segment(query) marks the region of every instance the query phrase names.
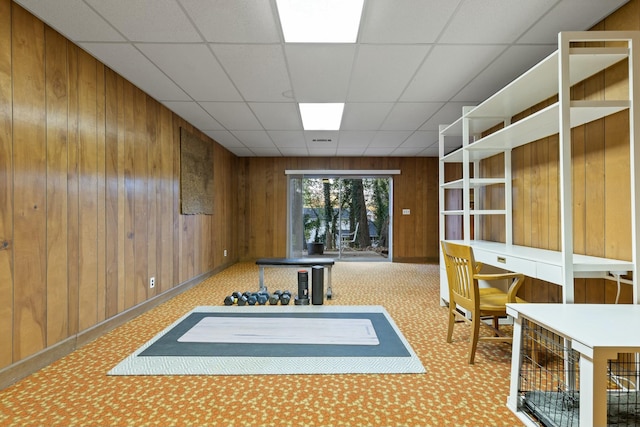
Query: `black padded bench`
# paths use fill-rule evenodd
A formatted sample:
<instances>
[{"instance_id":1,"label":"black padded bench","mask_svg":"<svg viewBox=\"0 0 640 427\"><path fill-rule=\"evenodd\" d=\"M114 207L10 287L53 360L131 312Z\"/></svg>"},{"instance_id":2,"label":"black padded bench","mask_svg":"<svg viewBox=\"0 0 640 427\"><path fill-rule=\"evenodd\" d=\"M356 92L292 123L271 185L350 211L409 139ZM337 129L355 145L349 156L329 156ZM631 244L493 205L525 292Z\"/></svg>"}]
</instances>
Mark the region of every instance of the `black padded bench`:
<instances>
[{"instance_id":1,"label":"black padded bench","mask_svg":"<svg viewBox=\"0 0 640 427\"><path fill-rule=\"evenodd\" d=\"M264 283L264 269L267 267L285 267L290 268L294 267L299 268L310 268L314 266L323 266L327 272L327 299L332 299L331 274L332 267L335 263L334 259L328 258L261 258L256 261L256 263L259 267L259 290L266 290Z\"/></svg>"}]
</instances>

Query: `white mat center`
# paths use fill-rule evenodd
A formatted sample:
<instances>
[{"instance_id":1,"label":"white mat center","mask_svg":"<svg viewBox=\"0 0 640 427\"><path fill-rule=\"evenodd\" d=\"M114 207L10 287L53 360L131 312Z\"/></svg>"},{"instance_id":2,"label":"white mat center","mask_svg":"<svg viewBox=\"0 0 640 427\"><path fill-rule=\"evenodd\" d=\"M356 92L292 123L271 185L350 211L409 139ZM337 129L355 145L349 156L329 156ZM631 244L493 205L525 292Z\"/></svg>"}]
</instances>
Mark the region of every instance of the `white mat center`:
<instances>
[{"instance_id":1,"label":"white mat center","mask_svg":"<svg viewBox=\"0 0 640 427\"><path fill-rule=\"evenodd\" d=\"M277 318L265 317L205 317L177 340L181 342L222 343L237 343L296 344L349 345L379 345L379 341L372 323L369 319L306 318L281 317Z\"/></svg>"}]
</instances>

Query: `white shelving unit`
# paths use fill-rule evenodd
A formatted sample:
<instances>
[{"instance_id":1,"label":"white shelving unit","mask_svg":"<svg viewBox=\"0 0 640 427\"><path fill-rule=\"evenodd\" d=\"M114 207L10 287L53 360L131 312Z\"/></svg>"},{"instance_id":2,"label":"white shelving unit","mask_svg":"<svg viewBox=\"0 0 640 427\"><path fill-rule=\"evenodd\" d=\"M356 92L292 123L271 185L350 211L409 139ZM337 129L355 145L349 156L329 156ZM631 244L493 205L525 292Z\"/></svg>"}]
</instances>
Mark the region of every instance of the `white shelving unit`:
<instances>
[{"instance_id":1,"label":"white shelving unit","mask_svg":"<svg viewBox=\"0 0 640 427\"><path fill-rule=\"evenodd\" d=\"M574 302L573 282L575 277L606 277L612 272L633 272L633 302L640 305L636 270L639 260L637 245L639 231L636 225L636 213L640 213L640 199L635 198L636 188L640 188L640 176L636 168L640 163L640 150L636 149L637 134L640 130L640 114L634 106L634 99L640 99L640 58L635 53L640 43L639 32L588 32L563 32L558 35L558 49L511 83L477 106L463 108L462 116L452 124L440 127L440 239L446 239L445 220L448 216L461 217L464 233L462 241L473 246L476 258L486 264L536 277L563 286L563 303ZM573 253L572 183L571 156L571 128L629 109L631 168L632 261L625 261L577 255ZM511 149L555 134L559 135L560 216L561 222L561 251L553 251L513 245L512 224ZM571 101L570 88L575 84L627 58L629 59L629 93L627 99L606 101ZM480 216L503 215L505 220L505 243L478 241L471 234L472 217L478 230ZM474 200L479 201L479 188L496 185L504 187L505 200L504 209L474 209L470 201L472 192ZM504 176L499 178L478 177L480 161L501 153L504 155ZM555 95L559 96L557 102L511 125L510 120L515 115ZM462 189L462 209L447 210L445 204L447 191ZM446 163L462 163L462 178L447 182L444 171ZM610 47L579 47L571 42L609 42ZM448 301L446 274L441 270L441 299ZM483 137L482 132L502 123L504 128ZM475 176L470 177L472 166Z\"/></svg>"}]
</instances>

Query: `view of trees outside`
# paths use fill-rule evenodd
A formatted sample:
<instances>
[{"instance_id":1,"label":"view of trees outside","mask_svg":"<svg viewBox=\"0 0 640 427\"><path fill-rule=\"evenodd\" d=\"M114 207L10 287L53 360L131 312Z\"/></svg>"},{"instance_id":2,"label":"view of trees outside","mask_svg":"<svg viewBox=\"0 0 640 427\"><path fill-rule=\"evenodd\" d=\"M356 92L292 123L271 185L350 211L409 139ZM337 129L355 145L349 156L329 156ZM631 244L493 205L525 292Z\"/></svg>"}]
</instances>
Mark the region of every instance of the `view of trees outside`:
<instances>
[{"instance_id":1,"label":"view of trees outside","mask_svg":"<svg viewBox=\"0 0 640 427\"><path fill-rule=\"evenodd\" d=\"M336 249L340 234L355 233L355 240L348 246L355 249L376 248L386 248L388 244L389 179L383 178L348 179L326 178L304 178L303 186L304 214L303 212L304 234L306 242L324 243L326 250Z\"/></svg>"}]
</instances>

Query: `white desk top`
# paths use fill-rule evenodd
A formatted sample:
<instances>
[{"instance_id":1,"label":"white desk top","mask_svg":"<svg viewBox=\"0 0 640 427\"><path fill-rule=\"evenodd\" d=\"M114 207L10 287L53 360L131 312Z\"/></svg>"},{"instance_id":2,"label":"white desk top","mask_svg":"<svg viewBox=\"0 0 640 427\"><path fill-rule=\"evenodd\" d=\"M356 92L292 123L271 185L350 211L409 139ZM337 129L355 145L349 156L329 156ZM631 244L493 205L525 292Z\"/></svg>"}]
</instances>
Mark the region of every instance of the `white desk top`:
<instances>
[{"instance_id":1,"label":"white desk top","mask_svg":"<svg viewBox=\"0 0 640 427\"><path fill-rule=\"evenodd\" d=\"M562 335L580 343L590 348L610 348L631 347L640 348L640 305L621 304L617 305L611 304L507 304L507 313L516 318L523 316Z\"/></svg>"},{"instance_id":2,"label":"white desk top","mask_svg":"<svg viewBox=\"0 0 640 427\"><path fill-rule=\"evenodd\" d=\"M486 251L494 252L498 255L507 255L526 259L551 265L562 266L562 254L560 251L548 250L531 247L515 245L508 245L504 243L478 240L472 240L468 244L474 248L480 249ZM573 268L575 273L584 272L621 271L633 271L633 262L627 261L576 254L575 254L573 256ZM459 242L464 244L463 240Z\"/></svg>"}]
</instances>

